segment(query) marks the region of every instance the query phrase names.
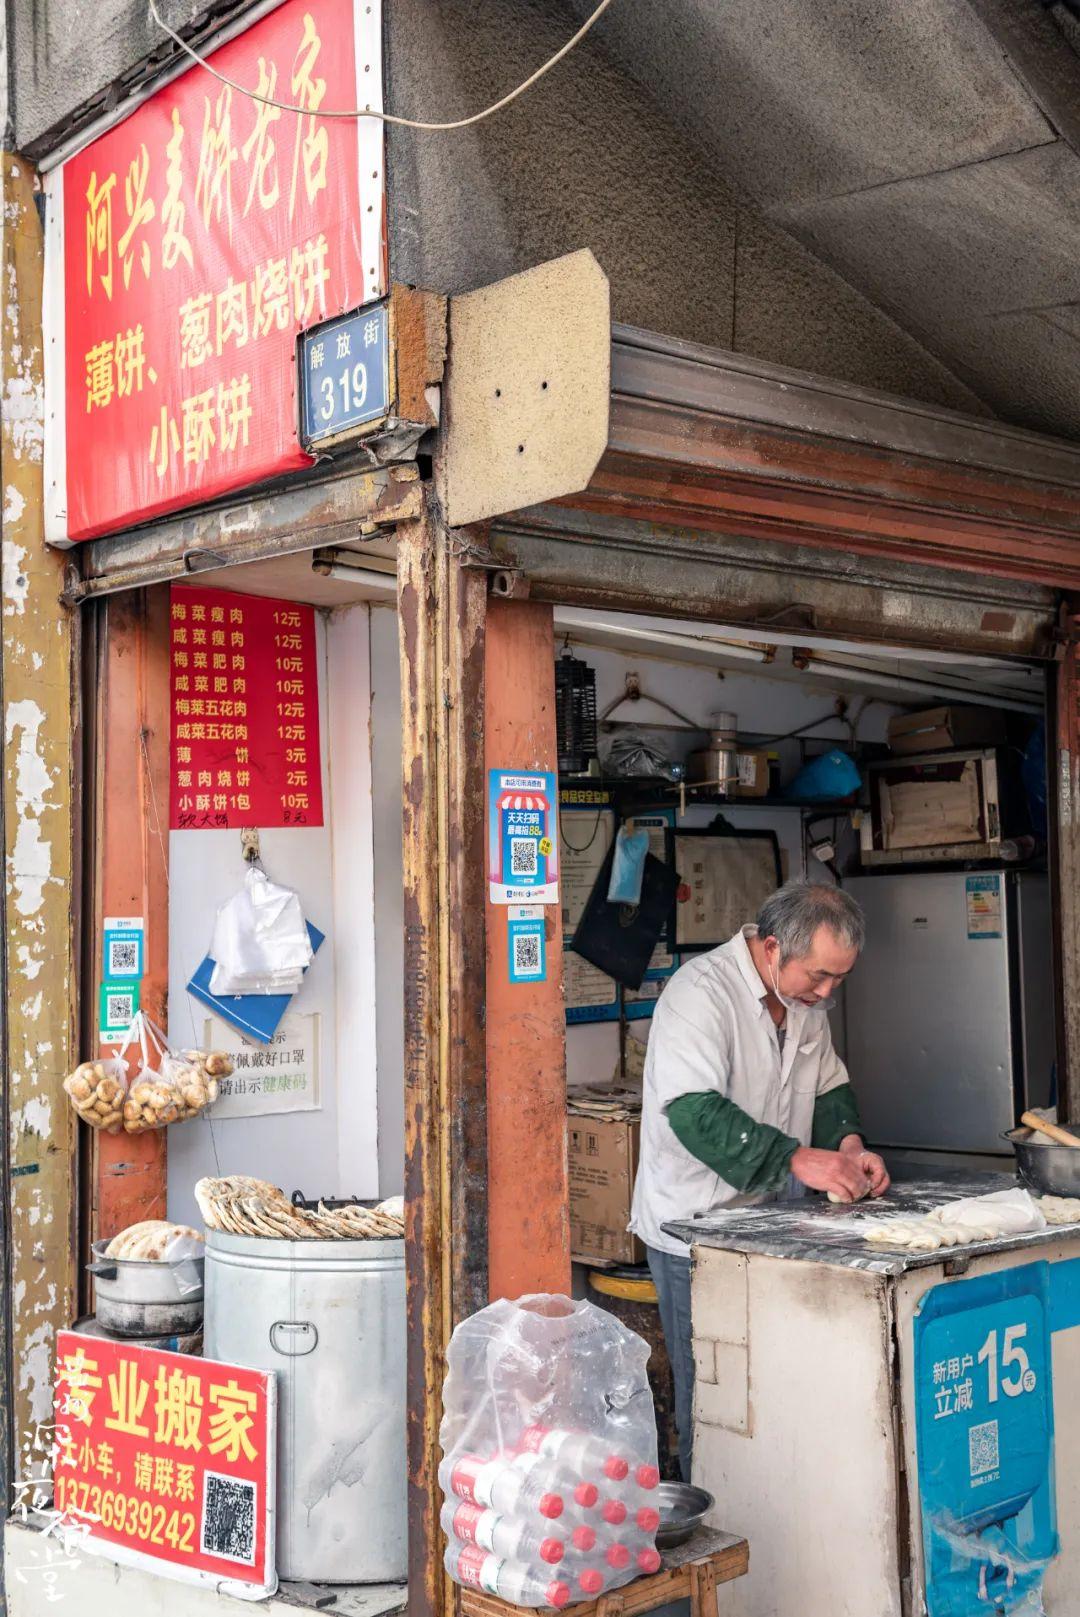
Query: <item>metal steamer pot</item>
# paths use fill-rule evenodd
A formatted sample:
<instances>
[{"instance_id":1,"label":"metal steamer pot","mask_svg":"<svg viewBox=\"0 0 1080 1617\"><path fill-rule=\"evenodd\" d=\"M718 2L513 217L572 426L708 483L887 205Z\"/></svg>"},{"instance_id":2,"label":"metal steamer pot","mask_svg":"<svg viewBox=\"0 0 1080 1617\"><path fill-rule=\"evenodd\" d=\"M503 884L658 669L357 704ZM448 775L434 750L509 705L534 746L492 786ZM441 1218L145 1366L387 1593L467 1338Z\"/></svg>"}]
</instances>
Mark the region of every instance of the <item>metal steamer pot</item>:
<instances>
[{"instance_id":1,"label":"metal steamer pot","mask_svg":"<svg viewBox=\"0 0 1080 1617\"><path fill-rule=\"evenodd\" d=\"M187 1257L177 1262L106 1258L107 1240L93 1243L94 1260L87 1267L95 1282L96 1317L103 1327L116 1335L138 1337L191 1334L199 1329L204 1312L204 1257Z\"/></svg>"}]
</instances>

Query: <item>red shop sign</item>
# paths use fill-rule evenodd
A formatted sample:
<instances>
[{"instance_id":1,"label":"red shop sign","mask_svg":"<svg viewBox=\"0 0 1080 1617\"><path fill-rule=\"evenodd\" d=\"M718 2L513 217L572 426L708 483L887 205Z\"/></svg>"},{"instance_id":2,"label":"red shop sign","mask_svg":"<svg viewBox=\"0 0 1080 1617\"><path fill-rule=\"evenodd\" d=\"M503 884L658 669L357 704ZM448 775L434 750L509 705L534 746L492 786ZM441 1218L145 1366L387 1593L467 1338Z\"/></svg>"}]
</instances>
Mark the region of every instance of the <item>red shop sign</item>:
<instances>
[{"instance_id":1,"label":"red shop sign","mask_svg":"<svg viewBox=\"0 0 1080 1617\"><path fill-rule=\"evenodd\" d=\"M298 442L295 344L298 331L382 296L386 285L382 125L375 119L328 119L319 110L381 105L381 7L373 0L285 0L284 4L212 55L213 66L233 81L272 99L310 109L302 116L254 101L194 66L57 169L48 179L46 388L47 536L52 543L88 539L310 465Z\"/></svg>"},{"instance_id":2,"label":"red shop sign","mask_svg":"<svg viewBox=\"0 0 1080 1617\"><path fill-rule=\"evenodd\" d=\"M274 1500L276 1461L276 1388L274 1374L62 1331L57 1338L54 1476L55 1508L90 1551L183 1579L268 1594L275 1590Z\"/></svg>"},{"instance_id":3,"label":"red shop sign","mask_svg":"<svg viewBox=\"0 0 1080 1617\"><path fill-rule=\"evenodd\" d=\"M171 591L170 660L171 673L170 828L177 830L322 826L323 819L318 681L314 608L291 601L175 585Z\"/></svg>"}]
</instances>

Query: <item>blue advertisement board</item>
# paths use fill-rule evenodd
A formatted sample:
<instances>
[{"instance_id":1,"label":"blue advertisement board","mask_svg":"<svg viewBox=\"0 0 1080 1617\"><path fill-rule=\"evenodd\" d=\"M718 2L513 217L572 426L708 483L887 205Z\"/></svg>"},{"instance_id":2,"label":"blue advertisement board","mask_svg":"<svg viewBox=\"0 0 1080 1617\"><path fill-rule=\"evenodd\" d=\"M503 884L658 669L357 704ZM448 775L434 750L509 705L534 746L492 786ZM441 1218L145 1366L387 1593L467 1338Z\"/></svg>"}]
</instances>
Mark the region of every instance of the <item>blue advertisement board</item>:
<instances>
[{"instance_id":1,"label":"blue advertisement board","mask_svg":"<svg viewBox=\"0 0 1080 1617\"><path fill-rule=\"evenodd\" d=\"M558 903L559 852L557 828L557 779L552 772L490 770L488 780L488 874L490 903L503 905Z\"/></svg>"},{"instance_id":2,"label":"blue advertisement board","mask_svg":"<svg viewBox=\"0 0 1080 1617\"><path fill-rule=\"evenodd\" d=\"M916 1427L928 1617L976 1617L987 1612L1034 1615L1042 1611L1041 1589L1045 1569L1058 1550L1054 1473L1054 1436L1049 1265L1039 1262L935 1287L924 1296L914 1323Z\"/></svg>"}]
</instances>

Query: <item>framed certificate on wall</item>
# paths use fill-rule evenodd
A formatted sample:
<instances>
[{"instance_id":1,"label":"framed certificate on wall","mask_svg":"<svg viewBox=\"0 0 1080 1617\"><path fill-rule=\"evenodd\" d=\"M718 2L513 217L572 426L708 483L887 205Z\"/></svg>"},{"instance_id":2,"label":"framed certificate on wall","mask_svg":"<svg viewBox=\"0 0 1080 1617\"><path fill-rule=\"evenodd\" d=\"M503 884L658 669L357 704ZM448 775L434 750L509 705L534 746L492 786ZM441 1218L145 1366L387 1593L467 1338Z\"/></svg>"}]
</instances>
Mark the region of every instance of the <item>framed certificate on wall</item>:
<instances>
[{"instance_id":1,"label":"framed certificate on wall","mask_svg":"<svg viewBox=\"0 0 1080 1617\"><path fill-rule=\"evenodd\" d=\"M714 948L729 940L743 925L754 920L763 901L781 884L781 865L778 839L774 830L726 832L678 829L667 832L669 856L679 874L680 882L669 921L668 942L673 952Z\"/></svg>"}]
</instances>

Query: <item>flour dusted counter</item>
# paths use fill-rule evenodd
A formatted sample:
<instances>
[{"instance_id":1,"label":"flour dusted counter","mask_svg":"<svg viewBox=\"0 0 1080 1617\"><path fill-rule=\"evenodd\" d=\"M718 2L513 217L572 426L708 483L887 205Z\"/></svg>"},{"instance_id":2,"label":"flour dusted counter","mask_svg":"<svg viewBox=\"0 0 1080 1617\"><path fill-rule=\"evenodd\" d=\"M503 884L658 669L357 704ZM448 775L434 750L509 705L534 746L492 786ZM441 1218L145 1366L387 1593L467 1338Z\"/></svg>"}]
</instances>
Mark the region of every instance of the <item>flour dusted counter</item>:
<instances>
[{"instance_id":1,"label":"flour dusted counter","mask_svg":"<svg viewBox=\"0 0 1080 1617\"><path fill-rule=\"evenodd\" d=\"M1080 1606L1080 1224L935 1252L899 1253L866 1245L859 1225L884 1214L922 1214L943 1201L1008 1186L1005 1175L954 1174L895 1186L883 1207L835 1208L816 1198L732 1210L670 1228L694 1247L693 1317L697 1371L694 1480L716 1495L718 1519L755 1546L749 1575L731 1588L724 1617L909 1617L981 1617L992 1612L1075 1617Z\"/></svg>"}]
</instances>

